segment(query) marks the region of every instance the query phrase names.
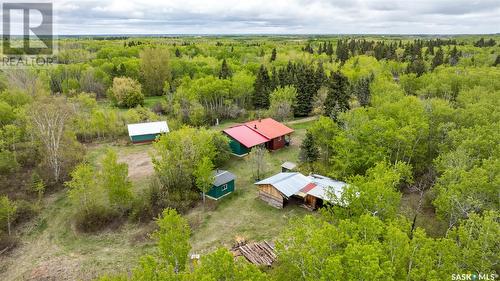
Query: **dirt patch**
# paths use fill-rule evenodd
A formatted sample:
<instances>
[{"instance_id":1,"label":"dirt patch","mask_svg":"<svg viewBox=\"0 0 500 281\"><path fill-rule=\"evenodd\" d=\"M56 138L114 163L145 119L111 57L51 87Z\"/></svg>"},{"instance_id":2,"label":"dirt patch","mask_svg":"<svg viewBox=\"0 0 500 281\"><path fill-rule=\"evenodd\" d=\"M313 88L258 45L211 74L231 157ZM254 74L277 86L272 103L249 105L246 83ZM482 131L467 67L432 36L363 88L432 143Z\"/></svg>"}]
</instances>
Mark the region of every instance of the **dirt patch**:
<instances>
[{"instance_id":1,"label":"dirt patch","mask_svg":"<svg viewBox=\"0 0 500 281\"><path fill-rule=\"evenodd\" d=\"M129 177L132 181L136 181L147 177L153 174L154 170L151 158L149 154L149 150L145 151L135 152L126 153L128 154L119 155L119 161L124 162L128 164L128 169Z\"/></svg>"},{"instance_id":2,"label":"dirt patch","mask_svg":"<svg viewBox=\"0 0 500 281\"><path fill-rule=\"evenodd\" d=\"M79 267L79 260L71 257L60 257L44 261L39 264L26 276L25 275L26 280L34 281L71 280L76 280L82 277L74 269Z\"/></svg>"}]
</instances>

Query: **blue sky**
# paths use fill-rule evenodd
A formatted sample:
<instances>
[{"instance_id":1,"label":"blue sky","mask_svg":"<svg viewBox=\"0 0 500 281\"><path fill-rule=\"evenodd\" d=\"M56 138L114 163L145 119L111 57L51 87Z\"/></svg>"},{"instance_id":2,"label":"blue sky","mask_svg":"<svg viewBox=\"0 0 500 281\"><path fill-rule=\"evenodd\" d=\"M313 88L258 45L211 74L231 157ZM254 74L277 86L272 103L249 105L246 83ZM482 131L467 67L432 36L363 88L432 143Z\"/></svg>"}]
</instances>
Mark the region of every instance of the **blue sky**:
<instances>
[{"instance_id":1,"label":"blue sky","mask_svg":"<svg viewBox=\"0 0 500 281\"><path fill-rule=\"evenodd\" d=\"M362 1L358 0L338 0L334 1L322 0L188 0L129 0L125 1L111 0L88 1L64 0L54 0L56 16L56 33L61 34L253 34L257 33L270 34L366 34L457 34L496 33L500 32L500 0L475 1L471 0L415 0L411 1L383 0Z\"/></svg>"}]
</instances>

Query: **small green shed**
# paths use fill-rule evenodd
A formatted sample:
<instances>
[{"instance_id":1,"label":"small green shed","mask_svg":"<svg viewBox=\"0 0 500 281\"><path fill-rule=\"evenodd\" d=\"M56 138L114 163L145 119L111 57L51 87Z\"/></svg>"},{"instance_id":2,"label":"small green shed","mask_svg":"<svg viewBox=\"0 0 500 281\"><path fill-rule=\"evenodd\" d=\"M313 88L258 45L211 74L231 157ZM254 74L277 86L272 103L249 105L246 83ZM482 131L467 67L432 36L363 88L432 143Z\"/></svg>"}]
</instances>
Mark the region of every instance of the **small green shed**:
<instances>
[{"instance_id":1,"label":"small green shed","mask_svg":"<svg viewBox=\"0 0 500 281\"><path fill-rule=\"evenodd\" d=\"M169 131L168 125L166 121L159 121L157 122L140 123L132 124L128 124L128 129L130 140L135 144L142 143L146 143L154 141L158 135L168 133Z\"/></svg>"},{"instance_id":2,"label":"small green shed","mask_svg":"<svg viewBox=\"0 0 500 281\"><path fill-rule=\"evenodd\" d=\"M213 185L210 191L206 193L206 196L212 199L217 200L230 193L234 191L235 187L235 182L236 176L229 171L221 170L217 170L213 172L214 178Z\"/></svg>"}]
</instances>

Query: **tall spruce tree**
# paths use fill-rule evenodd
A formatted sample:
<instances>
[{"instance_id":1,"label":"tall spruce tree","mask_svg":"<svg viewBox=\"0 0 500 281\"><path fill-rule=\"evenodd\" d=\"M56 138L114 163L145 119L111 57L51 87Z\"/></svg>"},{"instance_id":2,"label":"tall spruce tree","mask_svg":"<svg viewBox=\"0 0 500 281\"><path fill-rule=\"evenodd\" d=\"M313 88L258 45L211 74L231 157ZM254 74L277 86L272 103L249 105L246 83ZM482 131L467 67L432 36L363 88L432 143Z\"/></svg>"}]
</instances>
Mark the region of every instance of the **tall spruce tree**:
<instances>
[{"instance_id":1,"label":"tall spruce tree","mask_svg":"<svg viewBox=\"0 0 500 281\"><path fill-rule=\"evenodd\" d=\"M451 51L449 57L450 55L449 61L450 65L454 66L458 63L460 56L460 54L457 49L455 45L454 47Z\"/></svg>"},{"instance_id":2,"label":"tall spruce tree","mask_svg":"<svg viewBox=\"0 0 500 281\"><path fill-rule=\"evenodd\" d=\"M493 66L496 66L494 67L499 66L500 66L500 55L497 55L494 64L493 62Z\"/></svg>"},{"instance_id":3,"label":"tall spruce tree","mask_svg":"<svg viewBox=\"0 0 500 281\"><path fill-rule=\"evenodd\" d=\"M254 92L252 100L253 105L257 109L267 109L269 106L269 97L271 90L271 82L267 68L263 65L261 65L254 84Z\"/></svg>"},{"instance_id":4,"label":"tall spruce tree","mask_svg":"<svg viewBox=\"0 0 500 281\"><path fill-rule=\"evenodd\" d=\"M294 116L307 116L312 110L312 101L314 96L319 88L319 86L316 86L316 74L314 68L311 67L304 64L300 64L295 68L296 72L296 83L292 85L294 85L298 91L296 108L295 106L294 111Z\"/></svg>"},{"instance_id":5,"label":"tall spruce tree","mask_svg":"<svg viewBox=\"0 0 500 281\"><path fill-rule=\"evenodd\" d=\"M364 77L360 79L356 83L354 86L354 91L360 105L364 107L369 105L371 100L370 84L373 78L373 73L372 76L368 77Z\"/></svg>"},{"instance_id":6,"label":"tall spruce tree","mask_svg":"<svg viewBox=\"0 0 500 281\"><path fill-rule=\"evenodd\" d=\"M223 59L223 60L220 72L219 73L219 79L227 79L231 77L231 72L227 64L227 63L226 59Z\"/></svg>"},{"instance_id":7,"label":"tall spruce tree","mask_svg":"<svg viewBox=\"0 0 500 281\"><path fill-rule=\"evenodd\" d=\"M349 101L350 97L348 90L348 78L338 71L332 73L327 84L329 92L325 101L325 114L334 120L338 122L338 114L341 112L346 111L350 109Z\"/></svg>"},{"instance_id":8,"label":"tall spruce tree","mask_svg":"<svg viewBox=\"0 0 500 281\"><path fill-rule=\"evenodd\" d=\"M349 50L347 44L343 40L339 40L337 44L337 48L336 52L337 56L337 60L338 60L343 64L348 60L349 56Z\"/></svg>"},{"instance_id":9,"label":"tall spruce tree","mask_svg":"<svg viewBox=\"0 0 500 281\"><path fill-rule=\"evenodd\" d=\"M313 134L308 130L306 134L305 138L300 146L300 150L299 157L302 163L309 165L309 169L313 172L313 163L317 161L319 158L319 149L315 142Z\"/></svg>"},{"instance_id":10,"label":"tall spruce tree","mask_svg":"<svg viewBox=\"0 0 500 281\"><path fill-rule=\"evenodd\" d=\"M332 56L333 54L333 46L331 42L328 42L326 53L328 56Z\"/></svg>"},{"instance_id":11,"label":"tall spruce tree","mask_svg":"<svg viewBox=\"0 0 500 281\"><path fill-rule=\"evenodd\" d=\"M276 60L277 53L276 48L273 48L270 59L270 62L272 62Z\"/></svg>"},{"instance_id":12,"label":"tall spruce tree","mask_svg":"<svg viewBox=\"0 0 500 281\"><path fill-rule=\"evenodd\" d=\"M433 57L432 64L432 69L434 69L438 66L442 64L443 64L444 58L444 54L442 49L441 47L435 52L435 56Z\"/></svg>"}]
</instances>

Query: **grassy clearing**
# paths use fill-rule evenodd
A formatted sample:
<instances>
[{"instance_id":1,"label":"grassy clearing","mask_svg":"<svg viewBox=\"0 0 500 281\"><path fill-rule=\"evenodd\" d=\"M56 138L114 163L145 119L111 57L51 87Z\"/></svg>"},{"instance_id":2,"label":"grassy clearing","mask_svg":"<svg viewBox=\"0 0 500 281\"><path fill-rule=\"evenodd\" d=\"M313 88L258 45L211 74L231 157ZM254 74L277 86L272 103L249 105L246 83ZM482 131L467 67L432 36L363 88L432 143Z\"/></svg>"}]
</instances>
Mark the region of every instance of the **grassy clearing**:
<instances>
[{"instance_id":1,"label":"grassy clearing","mask_svg":"<svg viewBox=\"0 0 500 281\"><path fill-rule=\"evenodd\" d=\"M144 101L144 105L143 106L147 108L152 108L158 103L165 99L165 97L163 96L152 96L150 97L145 97Z\"/></svg>"},{"instance_id":2,"label":"grassy clearing","mask_svg":"<svg viewBox=\"0 0 500 281\"><path fill-rule=\"evenodd\" d=\"M135 265L141 255L151 252L154 246L148 235L154 229L154 222L140 224L127 222L111 226L106 230L96 234L83 234L76 231L72 224L72 215L69 201L65 190L46 197L42 213L22 229L20 233L22 244L7 256L0 259L0 280L89 280L106 273L121 272L127 271ZM208 204L205 208L200 204L185 215L193 228L191 240L193 252L204 253L222 245L230 247L235 237L243 237L249 240L273 240L285 226L288 219L310 213L298 206L288 206L283 210L274 209L258 199L248 160L233 157L225 168L237 174L236 191L215 203ZM129 162L129 171L145 168L142 164L144 159L149 160L152 145L117 145L109 143L89 146L87 158L90 163L98 165L107 148L117 149L120 158L139 164L135 167ZM305 133L305 129L311 122L290 125L295 129L292 146L269 154L269 175L279 172L281 163L287 160L297 161L299 145ZM148 170L136 177L131 177L134 184L134 190L138 193L147 186L152 170Z\"/></svg>"},{"instance_id":3,"label":"grassy clearing","mask_svg":"<svg viewBox=\"0 0 500 281\"><path fill-rule=\"evenodd\" d=\"M286 227L286 223L290 218L310 213L304 209L297 206L290 205L281 210L275 209L259 199L257 190L254 184L254 180L249 162L244 158L233 158L229 165L221 168L232 171L237 177L235 193L223 198L212 206L203 208L201 204L192 210L186 215L193 229L191 240L193 251L198 253L212 250L220 246L230 247L237 237L249 240L272 240ZM267 176L277 173L281 170L280 165L286 160L297 161L298 153L298 145L292 145L291 147L270 153ZM303 137L304 132L300 131L293 135L298 144Z\"/></svg>"}]
</instances>

